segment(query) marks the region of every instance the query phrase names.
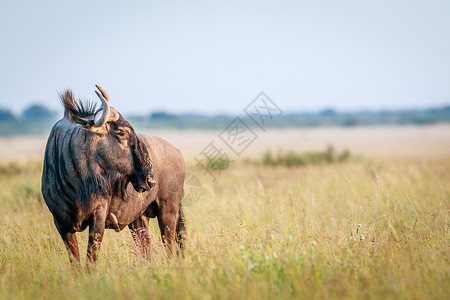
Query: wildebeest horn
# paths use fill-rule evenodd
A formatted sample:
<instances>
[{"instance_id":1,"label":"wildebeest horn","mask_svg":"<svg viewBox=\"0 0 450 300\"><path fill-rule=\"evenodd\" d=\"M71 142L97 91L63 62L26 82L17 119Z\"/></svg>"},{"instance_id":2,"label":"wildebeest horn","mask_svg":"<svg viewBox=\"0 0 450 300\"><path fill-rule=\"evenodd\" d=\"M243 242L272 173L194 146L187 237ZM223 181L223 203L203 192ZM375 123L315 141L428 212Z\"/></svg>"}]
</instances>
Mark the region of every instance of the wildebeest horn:
<instances>
[{"instance_id":1,"label":"wildebeest horn","mask_svg":"<svg viewBox=\"0 0 450 300\"><path fill-rule=\"evenodd\" d=\"M96 86L101 93L100 94L97 90L95 92L101 101L102 103L100 108L97 112L94 118L94 122L96 126L100 127L106 123L106 122L109 118L110 114L109 97L108 95L100 86L96 85Z\"/></svg>"},{"instance_id":2,"label":"wildebeest horn","mask_svg":"<svg viewBox=\"0 0 450 300\"><path fill-rule=\"evenodd\" d=\"M109 103L109 97L105 90L98 85L96 84L97 89L101 92L102 96L105 98L108 103Z\"/></svg>"}]
</instances>

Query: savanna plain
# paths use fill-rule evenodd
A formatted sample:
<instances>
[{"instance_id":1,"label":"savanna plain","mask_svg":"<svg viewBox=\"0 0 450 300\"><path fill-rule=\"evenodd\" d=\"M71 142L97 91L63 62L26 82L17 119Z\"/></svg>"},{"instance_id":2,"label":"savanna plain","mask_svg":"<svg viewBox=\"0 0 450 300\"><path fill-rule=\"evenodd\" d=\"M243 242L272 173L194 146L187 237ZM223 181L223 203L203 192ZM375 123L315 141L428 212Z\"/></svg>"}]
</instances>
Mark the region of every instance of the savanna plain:
<instances>
[{"instance_id":1,"label":"savanna plain","mask_svg":"<svg viewBox=\"0 0 450 300\"><path fill-rule=\"evenodd\" d=\"M169 257L162 245L156 220L149 221L152 244L150 259L143 258L128 231L106 231L98 263L89 269L83 260L81 266L72 266L40 192L43 151L46 137L0 138L0 299L298 299L448 299L450 292L449 240L450 236L450 124L415 127L334 128L277 130L259 133L259 138L238 157L228 154L231 161L228 166L211 170L217 176L215 182L193 159L213 140L218 141L217 133L204 131L153 132L180 148L185 157L188 172L196 177L201 185L201 196L184 204L188 235L183 257ZM81 252L85 256L88 236L87 231L78 234ZM192 186L186 185L186 193L190 193Z\"/></svg>"}]
</instances>

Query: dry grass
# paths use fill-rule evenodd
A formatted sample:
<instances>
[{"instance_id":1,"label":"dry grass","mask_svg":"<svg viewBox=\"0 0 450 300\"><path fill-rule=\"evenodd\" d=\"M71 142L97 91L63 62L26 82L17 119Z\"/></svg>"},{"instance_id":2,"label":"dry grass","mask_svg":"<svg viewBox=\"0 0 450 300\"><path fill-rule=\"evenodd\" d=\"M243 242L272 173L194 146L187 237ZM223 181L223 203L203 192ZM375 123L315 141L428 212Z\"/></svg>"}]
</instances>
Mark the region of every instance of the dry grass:
<instances>
[{"instance_id":1,"label":"dry grass","mask_svg":"<svg viewBox=\"0 0 450 300\"><path fill-rule=\"evenodd\" d=\"M446 299L450 291L449 243L450 175L450 158L380 159L363 159L329 165L313 165L296 168L272 167L236 162L214 182L190 165L189 170L200 177L205 192L199 201L185 209L188 222L189 240L184 259L168 259L159 244L159 236L155 220L151 220L151 231L155 244L151 262L141 258L134 246L129 232L107 231L96 269L90 272L70 265L64 247L40 194L40 163L16 164L11 174L4 165L0 177L0 299L53 299L156 299L161 298L222 299L249 298L266 299L313 298ZM80 247L85 254L88 232L79 234Z\"/></svg>"}]
</instances>

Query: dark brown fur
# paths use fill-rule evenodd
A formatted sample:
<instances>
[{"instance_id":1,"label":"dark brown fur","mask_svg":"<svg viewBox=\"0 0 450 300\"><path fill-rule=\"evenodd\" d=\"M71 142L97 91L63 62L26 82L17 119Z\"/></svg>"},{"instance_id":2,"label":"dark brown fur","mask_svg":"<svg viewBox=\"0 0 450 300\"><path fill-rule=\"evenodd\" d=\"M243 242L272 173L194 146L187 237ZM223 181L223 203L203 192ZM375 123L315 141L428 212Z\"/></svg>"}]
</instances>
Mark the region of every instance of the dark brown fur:
<instances>
[{"instance_id":1,"label":"dark brown fur","mask_svg":"<svg viewBox=\"0 0 450 300\"><path fill-rule=\"evenodd\" d=\"M68 250L70 257L79 260L79 252L75 233L89 227L88 261L95 261L102 241L104 228L120 230L132 223L129 227L133 232L141 226L141 216L157 217L160 227L163 241L171 247L176 240L183 236L185 231L181 203L185 170L183 158L178 150L164 140L148 135L137 135L132 126L111 106L111 115L106 124L98 128L93 121L96 110L95 105L76 101L69 90L60 96L65 109L64 118L55 124L50 134L46 147L42 180L42 191L45 201L53 215L55 224ZM149 177L156 179L156 185L151 188ZM145 228L138 231L148 236ZM149 190L141 194L137 193L140 189Z\"/></svg>"}]
</instances>

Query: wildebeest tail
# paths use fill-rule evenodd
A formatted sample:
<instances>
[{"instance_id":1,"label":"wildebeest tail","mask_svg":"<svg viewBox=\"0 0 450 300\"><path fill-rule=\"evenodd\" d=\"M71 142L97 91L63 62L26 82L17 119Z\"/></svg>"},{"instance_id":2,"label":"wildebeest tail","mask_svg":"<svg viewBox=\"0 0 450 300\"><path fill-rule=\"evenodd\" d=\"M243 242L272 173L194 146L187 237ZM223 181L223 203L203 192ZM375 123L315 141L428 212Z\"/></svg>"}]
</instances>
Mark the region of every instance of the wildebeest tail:
<instances>
[{"instance_id":1,"label":"wildebeest tail","mask_svg":"<svg viewBox=\"0 0 450 300\"><path fill-rule=\"evenodd\" d=\"M184 213L181 206L180 206L178 219L177 224L177 238L178 242L180 245L181 249L183 249L183 242L185 239L187 234L186 230Z\"/></svg>"}]
</instances>

